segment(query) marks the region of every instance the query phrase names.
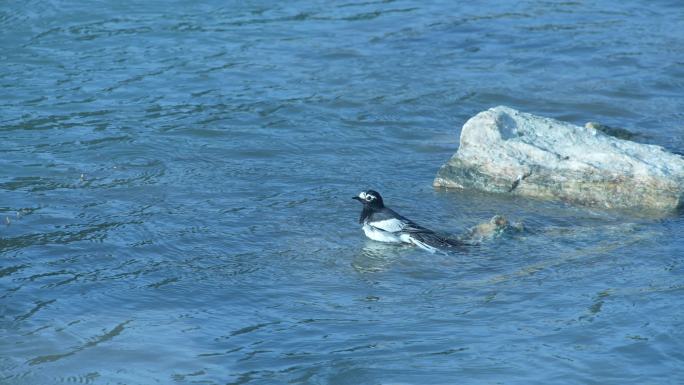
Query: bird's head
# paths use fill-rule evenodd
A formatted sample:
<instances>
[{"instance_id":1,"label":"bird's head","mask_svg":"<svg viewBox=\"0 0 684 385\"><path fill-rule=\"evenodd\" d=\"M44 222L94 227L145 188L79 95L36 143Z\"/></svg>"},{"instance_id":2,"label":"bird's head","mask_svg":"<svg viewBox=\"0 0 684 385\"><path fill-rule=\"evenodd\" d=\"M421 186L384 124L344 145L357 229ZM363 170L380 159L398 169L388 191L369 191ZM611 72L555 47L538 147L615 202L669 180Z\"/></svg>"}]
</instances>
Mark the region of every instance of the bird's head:
<instances>
[{"instance_id":1,"label":"bird's head","mask_svg":"<svg viewBox=\"0 0 684 385\"><path fill-rule=\"evenodd\" d=\"M384 207L382 198L379 193L373 190L368 190L364 192L363 191L358 194L359 195L352 198L360 202L365 206L363 207L368 207L374 209L380 209Z\"/></svg>"}]
</instances>

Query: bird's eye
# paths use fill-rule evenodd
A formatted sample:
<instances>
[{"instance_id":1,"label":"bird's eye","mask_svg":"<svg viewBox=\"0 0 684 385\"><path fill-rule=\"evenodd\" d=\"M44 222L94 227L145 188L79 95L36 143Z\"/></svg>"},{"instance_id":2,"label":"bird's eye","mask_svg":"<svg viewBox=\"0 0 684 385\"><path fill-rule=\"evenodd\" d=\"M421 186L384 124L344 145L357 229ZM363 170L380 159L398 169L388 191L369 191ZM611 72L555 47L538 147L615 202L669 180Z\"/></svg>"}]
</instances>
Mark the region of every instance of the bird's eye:
<instances>
[{"instance_id":1,"label":"bird's eye","mask_svg":"<svg viewBox=\"0 0 684 385\"><path fill-rule=\"evenodd\" d=\"M375 198L375 197L371 195L367 195L365 198L366 200L370 202L371 201Z\"/></svg>"}]
</instances>

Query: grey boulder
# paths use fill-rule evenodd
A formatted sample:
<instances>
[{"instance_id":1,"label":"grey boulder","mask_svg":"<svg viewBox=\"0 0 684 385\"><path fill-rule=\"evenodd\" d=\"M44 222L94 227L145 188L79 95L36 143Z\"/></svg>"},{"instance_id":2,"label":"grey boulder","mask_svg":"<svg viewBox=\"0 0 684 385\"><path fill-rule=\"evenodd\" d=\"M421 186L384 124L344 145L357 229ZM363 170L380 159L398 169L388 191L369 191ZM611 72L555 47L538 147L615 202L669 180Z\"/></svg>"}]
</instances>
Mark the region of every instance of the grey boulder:
<instances>
[{"instance_id":1,"label":"grey boulder","mask_svg":"<svg viewBox=\"0 0 684 385\"><path fill-rule=\"evenodd\" d=\"M451 188L472 189L541 198L556 199L584 205L614 208L643 209L661 211L672 211L682 207L684 194L684 157L668 152L659 146L636 143L608 135L590 124L584 127L519 111L505 106L500 106L478 113L463 125L458 152L437 172L433 185Z\"/></svg>"}]
</instances>

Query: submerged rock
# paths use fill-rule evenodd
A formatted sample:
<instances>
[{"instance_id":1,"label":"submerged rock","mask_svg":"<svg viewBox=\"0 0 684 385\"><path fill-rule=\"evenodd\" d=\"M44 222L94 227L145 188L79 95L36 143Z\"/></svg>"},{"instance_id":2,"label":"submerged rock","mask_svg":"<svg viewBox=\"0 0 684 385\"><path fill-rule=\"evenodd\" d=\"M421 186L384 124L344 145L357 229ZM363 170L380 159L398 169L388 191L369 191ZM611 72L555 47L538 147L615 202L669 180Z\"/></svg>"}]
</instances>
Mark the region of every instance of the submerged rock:
<instances>
[{"instance_id":1,"label":"submerged rock","mask_svg":"<svg viewBox=\"0 0 684 385\"><path fill-rule=\"evenodd\" d=\"M465 244L472 245L479 244L485 241L493 239L507 232L519 232L524 230L523 224L518 222L514 223L509 222L504 216L496 215L489 220L489 221L481 223L468 229L458 240Z\"/></svg>"},{"instance_id":2,"label":"submerged rock","mask_svg":"<svg viewBox=\"0 0 684 385\"><path fill-rule=\"evenodd\" d=\"M684 190L684 157L665 151L662 147L637 143L607 135L591 126L583 127L518 111L503 105L480 113L467 121L463 127L458 151L438 172L434 182L435 186L470 189L568 201L573 203L610 208L650 209L669 212L683 206Z\"/></svg>"},{"instance_id":3,"label":"submerged rock","mask_svg":"<svg viewBox=\"0 0 684 385\"><path fill-rule=\"evenodd\" d=\"M629 140L633 140L639 137L638 134L622 128L614 127L607 126L599 123L593 122L588 122L585 124L585 128L595 129L604 133L607 135L615 137L619 139Z\"/></svg>"}]
</instances>

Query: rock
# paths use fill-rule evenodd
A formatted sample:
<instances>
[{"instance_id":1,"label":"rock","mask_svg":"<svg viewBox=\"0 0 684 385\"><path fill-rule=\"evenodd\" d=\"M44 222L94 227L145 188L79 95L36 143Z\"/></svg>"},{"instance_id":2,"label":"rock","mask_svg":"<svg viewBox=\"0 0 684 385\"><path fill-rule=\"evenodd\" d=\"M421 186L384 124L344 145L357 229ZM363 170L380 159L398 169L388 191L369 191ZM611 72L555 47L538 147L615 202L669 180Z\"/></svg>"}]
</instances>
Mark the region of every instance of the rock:
<instances>
[{"instance_id":1,"label":"rock","mask_svg":"<svg viewBox=\"0 0 684 385\"><path fill-rule=\"evenodd\" d=\"M500 106L480 113L468 120L463 127L458 151L438 172L434 182L435 186L470 189L568 201L573 203L611 208L650 209L660 211L670 211L682 208L684 193L684 157L665 151L662 147L637 143L607 135L591 126L583 127L518 111L508 107Z\"/></svg>"}]
</instances>

